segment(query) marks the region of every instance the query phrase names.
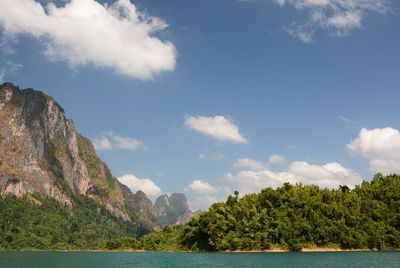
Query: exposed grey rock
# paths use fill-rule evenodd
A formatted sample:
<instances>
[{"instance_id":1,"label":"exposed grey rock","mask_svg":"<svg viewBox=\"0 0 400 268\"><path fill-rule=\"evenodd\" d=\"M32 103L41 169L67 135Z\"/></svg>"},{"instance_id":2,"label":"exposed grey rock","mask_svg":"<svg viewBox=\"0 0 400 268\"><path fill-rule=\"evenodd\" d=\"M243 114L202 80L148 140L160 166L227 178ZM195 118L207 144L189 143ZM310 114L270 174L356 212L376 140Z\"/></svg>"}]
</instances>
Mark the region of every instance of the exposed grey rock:
<instances>
[{"instance_id":1,"label":"exposed grey rock","mask_svg":"<svg viewBox=\"0 0 400 268\"><path fill-rule=\"evenodd\" d=\"M143 192L139 190L136 194L132 194L126 185L122 185L124 193L126 192L126 194L124 194L125 198L125 206L129 208L130 207L135 210L139 212L144 218L152 224L154 230L157 231L163 230L156 216L151 200L147 198L147 197L144 192Z\"/></svg>"},{"instance_id":2,"label":"exposed grey rock","mask_svg":"<svg viewBox=\"0 0 400 268\"><path fill-rule=\"evenodd\" d=\"M189 221L192 217L197 216L200 212L194 212L190 211L188 206L188 202L185 195L181 193L173 193L169 198L168 195L163 195L157 198L154 207L155 212L158 219L162 226L171 226L179 224L183 224Z\"/></svg>"}]
</instances>

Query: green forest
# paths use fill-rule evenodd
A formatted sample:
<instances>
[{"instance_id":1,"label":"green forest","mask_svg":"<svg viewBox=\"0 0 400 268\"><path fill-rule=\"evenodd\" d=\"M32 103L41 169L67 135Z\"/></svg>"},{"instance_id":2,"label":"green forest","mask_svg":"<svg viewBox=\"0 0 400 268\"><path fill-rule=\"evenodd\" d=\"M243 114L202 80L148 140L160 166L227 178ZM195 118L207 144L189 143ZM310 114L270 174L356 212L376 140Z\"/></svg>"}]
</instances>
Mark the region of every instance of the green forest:
<instances>
[{"instance_id":1,"label":"green forest","mask_svg":"<svg viewBox=\"0 0 400 268\"><path fill-rule=\"evenodd\" d=\"M35 195L27 195L22 198L17 198L11 194L0 198L0 249L12 250L31 249L103 249L114 250L129 249L159 251L215 251L258 250L277 248L297 251L303 248L322 247L349 249L400 249L400 175L385 176L378 174L369 182L365 181L353 189L343 186L333 189L321 188L314 185L292 185L287 183L276 189L266 188L257 194L248 194L240 199L237 191L224 202L213 204L208 210L184 225L165 227L163 231L149 233L148 229L114 217L102 207L98 206L93 200L83 197L76 200L72 209L61 206L56 200Z\"/></svg>"},{"instance_id":2,"label":"green forest","mask_svg":"<svg viewBox=\"0 0 400 268\"><path fill-rule=\"evenodd\" d=\"M208 211L193 219L185 225L166 229L162 232L148 234L135 244L137 249L150 250L228 251L242 250L261 250L274 248L287 249L291 251L297 251L303 248L318 247L323 247L347 249L395 249L400 248L400 175L385 176L377 173L371 182L364 182L353 189L343 186L332 190L312 185L305 186L301 184L293 185L286 183L277 189L265 188L260 193L246 195L240 199L237 191L234 196L229 196L226 202L213 204Z\"/></svg>"},{"instance_id":3,"label":"green forest","mask_svg":"<svg viewBox=\"0 0 400 268\"><path fill-rule=\"evenodd\" d=\"M131 241L136 241L136 239L150 232L151 227L147 225L125 221L114 216L102 206L98 205L94 200L82 195L74 198L72 208L62 205L54 199L41 196L37 194L28 194L21 198L18 198L14 195L9 194L0 197L0 250L44 250L105 249L108 241L116 238L127 243L132 247Z\"/></svg>"}]
</instances>

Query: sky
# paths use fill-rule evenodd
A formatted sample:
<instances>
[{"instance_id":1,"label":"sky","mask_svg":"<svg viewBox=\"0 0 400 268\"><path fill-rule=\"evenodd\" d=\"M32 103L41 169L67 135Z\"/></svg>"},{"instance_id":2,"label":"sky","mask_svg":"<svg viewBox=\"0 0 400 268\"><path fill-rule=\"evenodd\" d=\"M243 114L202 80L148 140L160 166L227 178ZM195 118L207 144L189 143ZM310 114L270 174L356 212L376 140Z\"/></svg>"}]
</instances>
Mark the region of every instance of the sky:
<instances>
[{"instance_id":1,"label":"sky","mask_svg":"<svg viewBox=\"0 0 400 268\"><path fill-rule=\"evenodd\" d=\"M0 81L12 82L22 88L34 88L54 97L65 109L67 117L73 119L78 132L92 140L101 159L106 162L116 177L134 191L143 190L153 202L158 195L179 192L185 193L192 209L207 209L210 204L225 199L237 189L241 195L257 192L266 187L278 187L287 182L319 185L330 188L346 185L353 187L365 180L369 182L378 171L384 174L400 173L400 22L400 2L392 0L205 0L199 1L171 0L0 0Z\"/></svg>"}]
</instances>

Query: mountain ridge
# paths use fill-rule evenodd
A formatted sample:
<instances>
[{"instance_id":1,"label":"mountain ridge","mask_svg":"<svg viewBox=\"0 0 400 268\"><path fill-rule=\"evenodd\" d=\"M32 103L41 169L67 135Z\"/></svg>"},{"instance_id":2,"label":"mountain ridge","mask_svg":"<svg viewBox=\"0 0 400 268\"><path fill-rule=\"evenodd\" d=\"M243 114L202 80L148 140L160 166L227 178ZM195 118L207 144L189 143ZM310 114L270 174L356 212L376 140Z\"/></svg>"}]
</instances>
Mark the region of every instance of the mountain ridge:
<instances>
[{"instance_id":1,"label":"mountain ridge","mask_svg":"<svg viewBox=\"0 0 400 268\"><path fill-rule=\"evenodd\" d=\"M150 214L142 215L140 208L137 204L130 204L134 201L138 203L148 197L142 195L136 196L115 178L106 164L98 157L91 141L78 133L72 120L65 117L64 109L51 97L39 91L30 88L22 90L10 83L5 83L0 86L0 195L13 194L20 198L26 194L35 193L54 198L60 203L69 207L73 205L73 197L81 195L87 196L106 208L113 215L127 221L135 222L140 225L148 225L157 230L161 229L158 223Z\"/></svg>"}]
</instances>

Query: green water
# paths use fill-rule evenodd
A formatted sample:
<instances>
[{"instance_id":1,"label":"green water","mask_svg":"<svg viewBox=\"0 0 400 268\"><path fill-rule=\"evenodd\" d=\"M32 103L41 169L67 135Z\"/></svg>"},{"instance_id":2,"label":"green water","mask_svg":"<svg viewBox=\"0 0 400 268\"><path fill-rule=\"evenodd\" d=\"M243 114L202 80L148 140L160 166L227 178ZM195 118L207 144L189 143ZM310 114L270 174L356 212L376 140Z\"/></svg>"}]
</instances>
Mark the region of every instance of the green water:
<instances>
[{"instance_id":1,"label":"green water","mask_svg":"<svg viewBox=\"0 0 400 268\"><path fill-rule=\"evenodd\" d=\"M71 268L88 267L105 267L109 268L116 267L217 267L321 267L325 268L332 267L400 267L400 252L334 252L324 253L320 252L316 253L174 253L152 252L0 252L0 268L13 267L22 267L31 268L35 267L54 268L73 267Z\"/></svg>"}]
</instances>

